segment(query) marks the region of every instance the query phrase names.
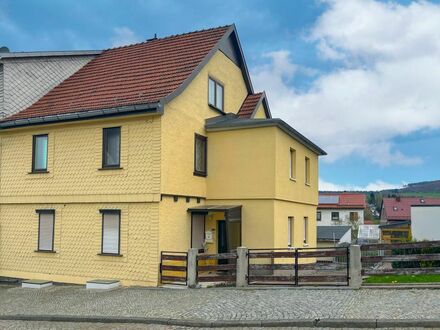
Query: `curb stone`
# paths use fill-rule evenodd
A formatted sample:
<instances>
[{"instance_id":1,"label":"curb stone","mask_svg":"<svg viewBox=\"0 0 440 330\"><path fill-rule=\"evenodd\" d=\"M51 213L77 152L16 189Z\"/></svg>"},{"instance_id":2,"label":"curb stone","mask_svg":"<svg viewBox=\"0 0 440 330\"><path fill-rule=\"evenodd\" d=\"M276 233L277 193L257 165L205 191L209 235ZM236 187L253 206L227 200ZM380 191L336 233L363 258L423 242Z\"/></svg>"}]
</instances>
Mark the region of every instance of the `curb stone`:
<instances>
[{"instance_id":1,"label":"curb stone","mask_svg":"<svg viewBox=\"0 0 440 330\"><path fill-rule=\"evenodd\" d=\"M84 323L118 323L149 324L191 327L210 328L249 327L302 327L349 328L421 328L440 328L440 319L307 319L273 320L214 320L212 321L200 319L176 319L160 318L138 317L123 317L95 316L59 315L27 315L20 314L16 315L0 315L0 320L19 321L38 321Z\"/></svg>"}]
</instances>

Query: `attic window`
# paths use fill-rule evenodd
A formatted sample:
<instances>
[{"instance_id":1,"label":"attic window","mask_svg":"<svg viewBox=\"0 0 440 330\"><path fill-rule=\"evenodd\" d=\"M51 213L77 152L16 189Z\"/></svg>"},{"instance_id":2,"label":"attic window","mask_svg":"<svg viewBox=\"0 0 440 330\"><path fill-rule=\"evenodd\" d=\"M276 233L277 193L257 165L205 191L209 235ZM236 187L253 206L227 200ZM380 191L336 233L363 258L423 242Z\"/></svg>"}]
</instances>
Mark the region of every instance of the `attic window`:
<instances>
[{"instance_id":1,"label":"attic window","mask_svg":"<svg viewBox=\"0 0 440 330\"><path fill-rule=\"evenodd\" d=\"M223 111L224 95L224 88L222 84L211 78L209 78L208 83L208 104L218 110Z\"/></svg>"},{"instance_id":2,"label":"attic window","mask_svg":"<svg viewBox=\"0 0 440 330\"><path fill-rule=\"evenodd\" d=\"M397 206L394 206L393 209L393 211L397 211L398 210Z\"/></svg>"},{"instance_id":3,"label":"attic window","mask_svg":"<svg viewBox=\"0 0 440 330\"><path fill-rule=\"evenodd\" d=\"M424 199L420 199L420 203L425 203L425 200Z\"/></svg>"}]
</instances>

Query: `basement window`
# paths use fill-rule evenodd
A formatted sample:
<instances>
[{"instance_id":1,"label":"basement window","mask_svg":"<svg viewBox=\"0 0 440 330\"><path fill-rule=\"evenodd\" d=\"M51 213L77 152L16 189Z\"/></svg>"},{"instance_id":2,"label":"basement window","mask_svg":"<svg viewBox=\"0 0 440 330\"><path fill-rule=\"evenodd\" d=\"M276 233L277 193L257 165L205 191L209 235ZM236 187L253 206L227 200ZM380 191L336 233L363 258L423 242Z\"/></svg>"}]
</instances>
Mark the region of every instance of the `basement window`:
<instances>
[{"instance_id":1,"label":"basement window","mask_svg":"<svg viewBox=\"0 0 440 330\"><path fill-rule=\"evenodd\" d=\"M120 255L120 214L121 216L120 210L101 210L102 216L102 234L101 255Z\"/></svg>"},{"instance_id":2,"label":"basement window","mask_svg":"<svg viewBox=\"0 0 440 330\"><path fill-rule=\"evenodd\" d=\"M47 172L48 154L48 137L47 133L42 135L33 135L33 142L32 165L32 172Z\"/></svg>"},{"instance_id":3,"label":"basement window","mask_svg":"<svg viewBox=\"0 0 440 330\"><path fill-rule=\"evenodd\" d=\"M221 84L217 81L209 77L208 82L208 104L218 110L223 111L224 95L224 88L222 84Z\"/></svg>"},{"instance_id":4,"label":"basement window","mask_svg":"<svg viewBox=\"0 0 440 330\"><path fill-rule=\"evenodd\" d=\"M36 211L39 215L38 238L38 247L37 252L54 252L54 232L55 210L38 210Z\"/></svg>"}]
</instances>

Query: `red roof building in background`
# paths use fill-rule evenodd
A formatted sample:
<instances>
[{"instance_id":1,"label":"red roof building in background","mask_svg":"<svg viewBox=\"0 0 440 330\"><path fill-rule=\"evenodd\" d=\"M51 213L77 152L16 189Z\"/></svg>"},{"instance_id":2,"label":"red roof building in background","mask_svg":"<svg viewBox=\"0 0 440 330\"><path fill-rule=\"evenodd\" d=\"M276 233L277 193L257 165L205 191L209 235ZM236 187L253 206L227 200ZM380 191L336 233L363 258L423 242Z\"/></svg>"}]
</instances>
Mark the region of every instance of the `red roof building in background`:
<instances>
[{"instance_id":1,"label":"red roof building in background","mask_svg":"<svg viewBox=\"0 0 440 330\"><path fill-rule=\"evenodd\" d=\"M352 225L354 229L356 225L360 225L364 223L364 210L366 206L366 198L365 194L359 193L319 193L317 216L317 226L342 225Z\"/></svg>"},{"instance_id":2,"label":"red roof building in background","mask_svg":"<svg viewBox=\"0 0 440 330\"><path fill-rule=\"evenodd\" d=\"M440 198L434 198L412 197L402 197L398 196L394 197L383 198L381 212L381 223L385 224L385 223L397 221L411 221L411 206L420 205L440 205Z\"/></svg>"}]
</instances>

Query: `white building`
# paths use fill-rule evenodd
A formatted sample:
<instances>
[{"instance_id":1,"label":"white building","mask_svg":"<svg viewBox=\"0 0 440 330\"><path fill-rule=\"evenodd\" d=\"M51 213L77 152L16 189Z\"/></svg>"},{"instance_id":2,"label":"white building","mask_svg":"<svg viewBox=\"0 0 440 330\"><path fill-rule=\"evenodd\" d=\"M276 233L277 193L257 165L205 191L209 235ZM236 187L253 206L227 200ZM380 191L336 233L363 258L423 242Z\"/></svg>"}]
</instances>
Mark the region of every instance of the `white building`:
<instances>
[{"instance_id":1,"label":"white building","mask_svg":"<svg viewBox=\"0 0 440 330\"><path fill-rule=\"evenodd\" d=\"M411 205L411 225L412 239L419 241L426 240L440 240L440 199L435 203L427 203L423 205Z\"/></svg>"},{"instance_id":2,"label":"white building","mask_svg":"<svg viewBox=\"0 0 440 330\"><path fill-rule=\"evenodd\" d=\"M359 225L364 224L364 210L366 206L365 195L360 193L319 193L319 201L317 213L317 226L342 225L350 225L353 229L357 229Z\"/></svg>"}]
</instances>

